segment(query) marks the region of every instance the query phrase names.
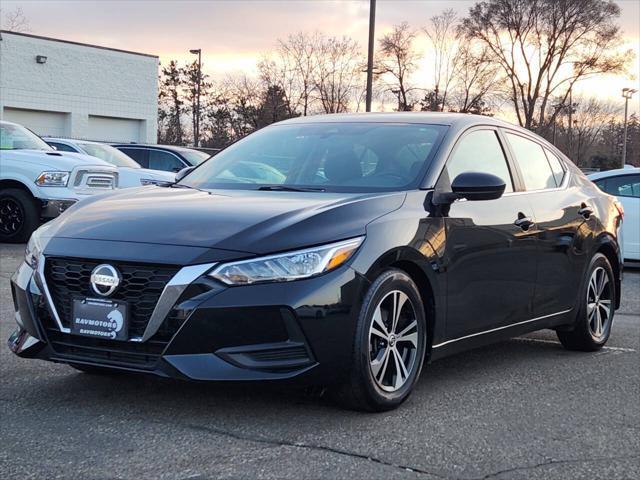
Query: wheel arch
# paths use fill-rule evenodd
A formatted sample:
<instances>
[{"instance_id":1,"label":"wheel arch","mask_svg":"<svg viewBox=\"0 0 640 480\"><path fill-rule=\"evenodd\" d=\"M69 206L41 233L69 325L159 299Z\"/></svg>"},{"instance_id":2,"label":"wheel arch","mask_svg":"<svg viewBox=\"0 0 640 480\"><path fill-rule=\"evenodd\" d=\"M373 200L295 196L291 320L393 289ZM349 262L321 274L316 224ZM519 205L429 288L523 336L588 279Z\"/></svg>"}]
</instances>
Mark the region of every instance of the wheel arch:
<instances>
[{"instance_id":1,"label":"wheel arch","mask_svg":"<svg viewBox=\"0 0 640 480\"><path fill-rule=\"evenodd\" d=\"M620 306L621 300L622 264L620 248L616 240L610 234L602 234L597 240L595 247L594 256L597 252L603 254L608 260L613 270L616 286L616 292L615 307L617 310Z\"/></svg>"},{"instance_id":2,"label":"wheel arch","mask_svg":"<svg viewBox=\"0 0 640 480\"><path fill-rule=\"evenodd\" d=\"M27 185L23 182L19 180L11 179L0 179L0 188L4 189L9 188L13 188L20 189L28 193L35 199L37 198L35 192Z\"/></svg>"},{"instance_id":3,"label":"wheel arch","mask_svg":"<svg viewBox=\"0 0 640 480\"><path fill-rule=\"evenodd\" d=\"M429 361L434 338L437 331L436 325L437 319L436 313L441 313L442 308L439 304L439 290L438 279L429 258L425 257L422 253L408 247L402 247L387 252L378 259L367 273L366 276L371 282L383 271L390 268L401 270L411 278L418 288L424 308L427 327L427 349L425 358Z\"/></svg>"}]
</instances>

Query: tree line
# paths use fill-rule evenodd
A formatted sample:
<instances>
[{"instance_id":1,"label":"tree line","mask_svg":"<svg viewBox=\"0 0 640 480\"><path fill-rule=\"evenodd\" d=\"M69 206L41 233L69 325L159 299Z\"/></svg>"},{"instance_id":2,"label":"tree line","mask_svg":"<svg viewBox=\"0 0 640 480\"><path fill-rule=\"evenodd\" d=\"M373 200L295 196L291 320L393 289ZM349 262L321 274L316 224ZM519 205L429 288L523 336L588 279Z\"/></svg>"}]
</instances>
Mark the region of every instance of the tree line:
<instances>
[{"instance_id":1,"label":"tree line","mask_svg":"<svg viewBox=\"0 0 640 480\"><path fill-rule=\"evenodd\" d=\"M622 36L618 22L620 7L613 0L487 0L476 3L462 19L451 8L433 16L425 26L413 27L407 21L394 26L377 40L374 68L374 105L384 110L457 112L490 115L509 108L520 125L536 132L553 142L582 166L615 164L621 150L620 107L600 99L576 96L574 86L583 80L605 74L624 75L633 57L633 51L621 49ZM317 33L300 32L276 41L273 49L259 60L257 75L235 74L215 82L205 74L198 78L197 63L181 65L174 61L160 69L159 142L185 144L193 141L192 126L197 115L200 119L202 146L221 148L270 123L297 116L363 111L365 98L366 58L360 44L348 36L334 37ZM640 166L640 151L631 145L628 150L628 161ZM632 143L638 117L632 117L627 138ZM201 83L201 109L196 108L197 81ZM430 79L417 75L419 67L427 65ZM418 49L419 40L428 45L426 53Z\"/></svg>"}]
</instances>

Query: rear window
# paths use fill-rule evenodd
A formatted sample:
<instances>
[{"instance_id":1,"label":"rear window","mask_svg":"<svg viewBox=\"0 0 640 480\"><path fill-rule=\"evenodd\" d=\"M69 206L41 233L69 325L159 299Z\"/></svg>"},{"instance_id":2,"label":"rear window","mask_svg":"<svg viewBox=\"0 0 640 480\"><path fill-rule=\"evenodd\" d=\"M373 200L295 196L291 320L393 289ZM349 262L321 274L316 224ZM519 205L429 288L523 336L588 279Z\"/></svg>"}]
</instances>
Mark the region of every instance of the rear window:
<instances>
[{"instance_id":1,"label":"rear window","mask_svg":"<svg viewBox=\"0 0 640 480\"><path fill-rule=\"evenodd\" d=\"M601 179L595 181L596 185L605 192L615 196L640 198L640 175L621 175L623 176L618 176Z\"/></svg>"},{"instance_id":2,"label":"rear window","mask_svg":"<svg viewBox=\"0 0 640 480\"><path fill-rule=\"evenodd\" d=\"M506 136L512 148L515 158L524 181L526 190L531 191L540 190L557 187L556 178L545 153L541 145L519 135L506 132Z\"/></svg>"}]
</instances>

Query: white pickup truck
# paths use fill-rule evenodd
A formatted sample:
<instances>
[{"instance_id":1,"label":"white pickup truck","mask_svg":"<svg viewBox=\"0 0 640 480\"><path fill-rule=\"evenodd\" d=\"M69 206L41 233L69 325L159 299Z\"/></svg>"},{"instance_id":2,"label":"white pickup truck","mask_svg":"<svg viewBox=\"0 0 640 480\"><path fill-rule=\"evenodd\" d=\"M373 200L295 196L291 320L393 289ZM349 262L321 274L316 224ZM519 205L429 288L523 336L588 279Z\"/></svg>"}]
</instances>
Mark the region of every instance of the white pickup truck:
<instances>
[{"instance_id":1,"label":"white pickup truck","mask_svg":"<svg viewBox=\"0 0 640 480\"><path fill-rule=\"evenodd\" d=\"M118 187L118 169L104 161L90 156L56 151L36 135L22 126L8 122L0 122L0 242L26 242L35 228L42 222L57 216L74 203L90 195L108 192Z\"/></svg>"}]
</instances>

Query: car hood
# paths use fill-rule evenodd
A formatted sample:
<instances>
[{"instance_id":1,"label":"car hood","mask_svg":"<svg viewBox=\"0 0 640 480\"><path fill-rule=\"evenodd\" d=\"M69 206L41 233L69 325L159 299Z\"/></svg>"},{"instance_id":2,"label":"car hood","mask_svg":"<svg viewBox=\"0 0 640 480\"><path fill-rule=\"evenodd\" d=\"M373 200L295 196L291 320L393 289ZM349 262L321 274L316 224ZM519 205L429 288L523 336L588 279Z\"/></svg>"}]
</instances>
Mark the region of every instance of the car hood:
<instances>
[{"instance_id":1,"label":"car hood","mask_svg":"<svg viewBox=\"0 0 640 480\"><path fill-rule=\"evenodd\" d=\"M4 150L0 151L0 157L8 159L18 161L23 164L34 164L51 170L70 171L79 166L92 165L113 167L109 163L91 156L77 153L41 150L28 150Z\"/></svg>"},{"instance_id":2,"label":"car hood","mask_svg":"<svg viewBox=\"0 0 640 480\"><path fill-rule=\"evenodd\" d=\"M118 167L119 175L119 188L125 188L139 186L151 182L159 182L162 184L170 184L175 182L175 173L140 168ZM141 182L146 181L146 183Z\"/></svg>"},{"instance_id":3,"label":"car hood","mask_svg":"<svg viewBox=\"0 0 640 480\"><path fill-rule=\"evenodd\" d=\"M86 199L71 208L56 220L49 234L59 238L149 243L213 248L257 254L261 254L320 244L365 234L366 225L375 219L400 207L406 196L405 192L368 194L279 192L224 190L208 192L193 189L150 186L118 191L109 195Z\"/></svg>"}]
</instances>

